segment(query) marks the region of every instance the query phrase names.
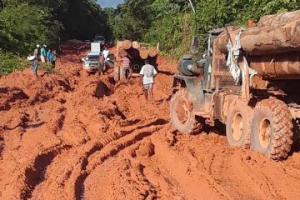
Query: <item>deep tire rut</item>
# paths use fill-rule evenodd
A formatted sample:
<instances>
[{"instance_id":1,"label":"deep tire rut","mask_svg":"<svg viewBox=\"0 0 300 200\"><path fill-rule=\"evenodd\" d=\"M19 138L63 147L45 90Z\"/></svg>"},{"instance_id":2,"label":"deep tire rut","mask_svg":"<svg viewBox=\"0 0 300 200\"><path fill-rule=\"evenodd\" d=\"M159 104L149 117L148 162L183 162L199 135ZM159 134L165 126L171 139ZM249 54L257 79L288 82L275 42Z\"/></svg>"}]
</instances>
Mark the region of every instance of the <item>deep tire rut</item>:
<instances>
[{"instance_id":1,"label":"deep tire rut","mask_svg":"<svg viewBox=\"0 0 300 200\"><path fill-rule=\"evenodd\" d=\"M146 130L142 130L144 129L138 130L107 145L97 153L92 156L86 168L86 169L78 179L75 190L76 198L78 200L83 198L84 196L84 183L87 177L94 171L96 167L100 165L107 160L112 157L116 155L121 151L130 146L142 140L146 137L150 136L155 132L159 130L164 126L162 125L154 126L148 127L147 126Z\"/></svg>"},{"instance_id":2,"label":"deep tire rut","mask_svg":"<svg viewBox=\"0 0 300 200\"><path fill-rule=\"evenodd\" d=\"M25 170L25 175L26 179L25 180L25 187L22 192L21 195L21 199L25 199L24 200L28 199L32 197L32 193L35 189L37 185L44 181L45 177L45 174L48 167L52 162L55 158L58 155L64 150L66 150L70 148L70 146L64 145L65 146L60 146L50 150L44 152L37 156L34 161L33 166L27 167Z\"/></svg>"}]
</instances>

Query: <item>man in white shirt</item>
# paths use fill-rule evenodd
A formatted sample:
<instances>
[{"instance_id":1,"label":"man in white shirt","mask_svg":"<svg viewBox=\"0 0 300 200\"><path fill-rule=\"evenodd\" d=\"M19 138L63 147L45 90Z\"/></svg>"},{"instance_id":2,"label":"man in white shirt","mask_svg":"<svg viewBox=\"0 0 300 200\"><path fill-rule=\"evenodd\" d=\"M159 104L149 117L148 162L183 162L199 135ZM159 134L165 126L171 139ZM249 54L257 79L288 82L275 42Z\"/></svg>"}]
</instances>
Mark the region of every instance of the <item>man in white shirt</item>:
<instances>
[{"instance_id":1,"label":"man in white shirt","mask_svg":"<svg viewBox=\"0 0 300 200\"><path fill-rule=\"evenodd\" d=\"M107 47L106 46L102 53L104 57L105 61L107 60L110 53Z\"/></svg>"},{"instance_id":2,"label":"man in white shirt","mask_svg":"<svg viewBox=\"0 0 300 200\"><path fill-rule=\"evenodd\" d=\"M148 59L147 61L146 59L145 64L142 68L140 72L141 77L142 75L143 89L146 100L154 98L153 97L153 90L154 78L157 74L157 72L155 68L151 64L150 65Z\"/></svg>"}]
</instances>

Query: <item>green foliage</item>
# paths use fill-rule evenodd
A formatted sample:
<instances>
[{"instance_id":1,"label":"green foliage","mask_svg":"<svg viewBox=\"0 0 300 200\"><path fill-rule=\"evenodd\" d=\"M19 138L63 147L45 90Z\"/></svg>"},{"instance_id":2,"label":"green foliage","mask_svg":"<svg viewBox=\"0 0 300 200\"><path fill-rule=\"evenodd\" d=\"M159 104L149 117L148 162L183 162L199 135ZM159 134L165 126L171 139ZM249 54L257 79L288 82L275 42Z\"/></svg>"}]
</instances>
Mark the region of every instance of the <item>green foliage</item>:
<instances>
[{"instance_id":1,"label":"green foliage","mask_svg":"<svg viewBox=\"0 0 300 200\"><path fill-rule=\"evenodd\" d=\"M191 43L192 35L201 35L201 50L205 49L206 34L209 30L227 25L242 25L249 19L259 20L261 16L275 13L300 9L300 5L299 0L192 0L196 10L196 14L193 13L188 0L125 0L123 4L116 9L101 9L96 2L96 0L0 0L0 45L2 49L1 54L1 63L0 67L1 73L6 73L17 69L22 62L18 56L24 56L33 51L34 46L38 43L45 43L51 46L56 46L59 40L75 39L91 39L97 34L102 34L108 39L128 39L137 40L153 44L160 43L160 48L164 53L179 56L188 51Z\"/></svg>"},{"instance_id":2,"label":"green foliage","mask_svg":"<svg viewBox=\"0 0 300 200\"><path fill-rule=\"evenodd\" d=\"M260 16L286 11L300 9L300 5L299 0L210 0L192 0L196 9L196 14L193 13L188 0L149 0L145 1L139 0L127 0L124 5L120 6L115 12L115 18L111 20L116 39L128 38L126 39L142 40L146 42L154 43L159 42L161 49L168 54L177 55L181 55L188 50L191 42L192 35L201 35L201 50L205 49L206 34L210 30L214 28L224 27L226 25L242 25L249 19L259 20ZM134 14L133 11L139 11Z\"/></svg>"},{"instance_id":3,"label":"green foliage","mask_svg":"<svg viewBox=\"0 0 300 200\"><path fill-rule=\"evenodd\" d=\"M57 47L60 41L71 39L82 39L80 40L92 39L97 34L101 34L105 36L109 39L112 35L108 22L107 15L100 7L95 0L0 0L0 46L6 53L2 53L2 57L6 60L1 63L0 69L2 73L10 72L17 68L19 63L18 56L26 56L32 52L36 44L46 44L52 47ZM9 61L9 59L18 59L14 60Z\"/></svg>"},{"instance_id":4,"label":"green foliage","mask_svg":"<svg viewBox=\"0 0 300 200\"><path fill-rule=\"evenodd\" d=\"M62 13L61 20L65 28L65 32L64 37L70 38L83 39L91 39L97 34L105 35L106 37L110 37L110 31L107 22L108 21L104 12L96 3L96 1L78 0L68 0L66 12Z\"/></svg>"},{"instance_id":5,"label":"green foliage","mask_svg":"<svg viewBox=\"0 0 300 200\"><path fill-rule=\"evenodd\" d=\"M26 60L21 58L21 57L15 55L15 54L7 52L0 50L0 76L2 75L6 75L14 71L18 70L23 69L27 66L31 64L26 61Z\"/></svg>"},{"instance_id":6,"label":"green foliage","mask_svg":"<svg viewBox=\"0 0 300 200\"><path fill-rule=\"evenodd\" d=\"M46 11L36 6L30 6L27 4L19 4L14 6L11 5L4 8L0 14L0 44L2 48L14 53L18 53L23 55L29 53L34 47L38 43L51 43L57 39L58 33L60 27L58 21L51 21L50 14Z\"/></svg>"},{"instance_id":7,"label":"green foliage","mask_svg":"<svg viewBox=\"0 0 300 200\"><path fill-rule=\"evenodd\" d=\"M150 23L149 18L150 14L149 10L150 11L149 7L153 1L154 0L127 0L123 6L119 7L115 13L113 28L113 32L115 37L119 39L131 39L136 40L142 38L143 36L148 30Z\"/></svg>"}]
</instances>

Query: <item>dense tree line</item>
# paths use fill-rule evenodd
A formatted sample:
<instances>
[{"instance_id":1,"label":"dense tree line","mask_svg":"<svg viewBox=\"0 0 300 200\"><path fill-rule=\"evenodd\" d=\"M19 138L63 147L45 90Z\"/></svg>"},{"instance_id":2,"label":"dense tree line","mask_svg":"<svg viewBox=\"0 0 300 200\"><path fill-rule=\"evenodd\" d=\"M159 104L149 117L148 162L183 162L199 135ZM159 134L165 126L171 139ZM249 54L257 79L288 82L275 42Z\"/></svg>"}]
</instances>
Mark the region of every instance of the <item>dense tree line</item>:
<instances>
[{"instance_id":1,"label":"dense tree line","mask_svg":"<svg viewBox=\"0 0 300 200\"><path fill-rule=\"evenodd\" d=\"M195 34L202 36L202 41L205 41L205 34L211 29L228 25L243 25L249 19L258 20L261 16L280 12L300 9L300 0L192 0L195 7L196 13L193 13L188 0L125 0L125 3L117 8L114 12L114 20L110 19L113 29L115 37L120 38L131 38L146 41L151 43L160 42L162 50L168 53L179 55L188 49L192 35Z\"/></svg>"},{"instance_id":2,"label":"dense tree line","mask_svg":"<svg viewBox=\"0 0 300 200\"><path fill-rule=\"evenodd\" d=\"M95 0L0 0L0 74L7 73L9 72L18 65L24 64L16 61L21 60L16 56L24 56L33 51L36 44L47 44L48 46L57 47L58 43L65 40L74 38L83 40L87 39L91 39L97 34L101 34L107 36L108 38L112 35L108 25L108 21L106 13L100 7Z\"/></svg>"},{"instance_id":3,"label":"dense tree line","mask_svg":"<svg viewBox=\"0 0 300 200\"><path fill-rule=\"evenodd\" d=\"M44 43L51 44L56 43L59 39L63 40L72 38L83 39L90 39L98 34L110 35L107 23L107 19L106 15L96 2L95 0L2 0L0 4L3 8L0 13L0 42L1 48L7 50L22 54L26 53L33 48L36 43Z\"/></svg>"}]
</instances>

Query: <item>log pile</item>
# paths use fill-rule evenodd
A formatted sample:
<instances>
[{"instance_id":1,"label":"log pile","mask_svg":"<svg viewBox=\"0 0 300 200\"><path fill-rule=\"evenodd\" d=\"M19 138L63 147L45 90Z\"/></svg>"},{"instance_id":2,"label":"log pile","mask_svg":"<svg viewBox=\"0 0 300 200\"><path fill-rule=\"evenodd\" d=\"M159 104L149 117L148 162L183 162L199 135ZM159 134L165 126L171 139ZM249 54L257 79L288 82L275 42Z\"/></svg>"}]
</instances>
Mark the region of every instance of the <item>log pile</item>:
<instances>
[{"instance_id":1,"label":"log pile","mask_svg":"<svg viewBox=\"0 0 300 200\"><path fill-rule=\"evenodd\" d=\"M240 41L242 51L247 58L249 66L266 79L299 79L300 75L300 19L300 10L297 11L274 15L270 15L262 17L255 27L251 26L241 32ZM235 44L237 36L241 30L239 27L227 27L227 31L222 32L215 41L215 54L225 58L228 50L227 46L230 41Z\"/></svg>"},{"instance_id":2,"label":"log pile","mask_svg":"<svg viewBox=\"0 0 300 200\"><path fill-rule=\"evenodd\" d=\"M298 11L289 12L273 15L268 15L261 17L261 18L257 24L258 27L270 26L271 27L277 27L275 26L286 24L292 21L295 21L300 20L300 10L296 10Z\"/></svg>"},{"instance_id":3,"label":"log pile","mask_svg":"<svg viewBox=\"0 0 300 200\"><path fill-rule=\"evenodd\" d=\"M118 41L117 44L117 61L118 61L117 65L121 65L121 61L124 56L126 56L130 59L131 63L130 61L131 66L135 72L139 72L140 68L145 64L145 60L148 60L152 65L157 66L156 61L157 61L157 57L159 53L159 47L158 43L156 47L152 47L148 44L144 43L141 43L137 41L124 40L122 41Z\"/></svg>"},{"instance_id":4,"label":"log pile","mask_svg":"<svg viewBox=\"0 0 300 200\"><path fill-rule=\"evenodd\" d=\"M291 12L283 14L266 16L261 18L256 27L252 27L247 29L243 31L240 38L241 44L243 51L249 55L266 55L299 51L300 51L300 11ZM238 27L229 27L228 32L224 31L219 37L216 41L217 47L222 53L226 53L227 51L226 45L228 44L230 35L231 40L235 41L235 37L240 30Z\"/></svg>"},{"instance_id":5,"label":"log pile","mask_svg":"<svg viewBox=\"0 0 300 200\"><path fill-rule=\"evenodd\" d=\"M125 40L123 41L118 41L117 46L118 52L126 51L129 55L132 51L138 51L139 53L140 58L144 60L151 58L157 57L157 56L159 53L159 48L158 44L156 48L150 47L149 48L150 44L140 43L136 41Z\"/></svg>"}]
</instances>

